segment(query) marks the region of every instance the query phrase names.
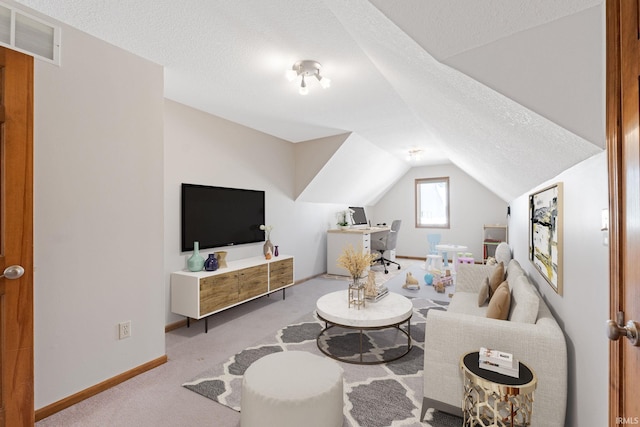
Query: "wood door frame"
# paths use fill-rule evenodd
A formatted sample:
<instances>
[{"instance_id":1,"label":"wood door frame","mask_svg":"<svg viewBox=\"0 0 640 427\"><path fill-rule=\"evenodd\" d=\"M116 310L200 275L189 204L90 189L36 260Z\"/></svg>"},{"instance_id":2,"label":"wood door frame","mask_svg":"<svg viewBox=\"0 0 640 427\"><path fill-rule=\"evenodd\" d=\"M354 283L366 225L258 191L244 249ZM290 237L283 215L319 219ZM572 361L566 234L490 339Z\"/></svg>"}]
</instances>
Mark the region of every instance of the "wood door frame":
<instances>
[{"instance_id":1,"label":"wood door frame","mask_svg":"<svg viewBox=\"0 0 640 427\"><path fill-rule=\"evenodd\" d=\"M623 130L623 79L625 55L629 56L631 50L624 38L621 11L621 0L606 0L606 133L609 185L609 234L610 242L609 253L610 319L617 320L617 314L624 308L626 283L625 270L622 260L626 258L625 224L626 208L623 159L625 141L622 134ZM624 354L622 347L625 338L609 342L609 425L617 425L618 417L624 416L624 394L625 389ZM625 18L640 21L639 16Z\"/></svg>"},{"instance_id":2,"label":"wood door frame","mask_svg":"<svg viewBox=\"0 0 640 427\"><path fill-rule=\"evenodd\" d=\"M21 265L25 268L23 276L13 280L4 279L2 285L5 292L2 296L2 314L0 318L2 331L2 360L0 364L2 371L2 415L0 425L13 426L29 426L34 424L34 344L33 279L33 90L34 66L33 57L7 48L1 48L0 53L2 88L2 111L3 118L1 195L2 199L2 253L6 265Z\"/></svg>"},{"instance_id":3,"label":"wood door frame","mask_svg":"<svg viewBox=\"0 0 640 427\"><path fill-rule=\"evenodd\" d=\"M607 0L605 7L606 11L606 141L608 161L609 191L609 273L610 301L609 312L611 316L618 311L620 299L620 286L622 269L619 262L624 248L620 244L621 215L619 215L620 207L622 203L619 176L621 169L621 134L619 123L621 116L620 45L620 30L619 23L620 3L615 0ZM621 398L618 392L621 378L621 355L618 342L609 341L609 407L608 418L610 426L615 416L620 413Z\"/></svg>"}]
</instances>

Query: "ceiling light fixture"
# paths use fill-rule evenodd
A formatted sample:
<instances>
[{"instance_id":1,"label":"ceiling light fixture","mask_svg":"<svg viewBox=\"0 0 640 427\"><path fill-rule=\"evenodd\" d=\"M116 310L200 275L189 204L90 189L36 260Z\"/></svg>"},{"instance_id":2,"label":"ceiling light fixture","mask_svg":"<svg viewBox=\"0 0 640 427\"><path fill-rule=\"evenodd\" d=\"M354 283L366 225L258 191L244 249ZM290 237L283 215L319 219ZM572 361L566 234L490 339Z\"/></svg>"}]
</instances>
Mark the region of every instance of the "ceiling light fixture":
<instances>
[{"instance_id":1,"label":"ceiling light fixture","mask_svg":"<svg viewBox=\"0 0 640 427\"><path fill-rule=\"evenodd\" d=\"M410 161L417 161L421 160L423 150L421 149L410 149L408 153L407 160Z\"/></svg>"},{"instance_id":2,"label":"ceiling light fixture","mask_svg":"<svg viewBox=\"0 0 640 427\"><path fill-rule=\"evenodd\" d=\"M330 87L330 79L321 75L322 65L316 61L310 60L303 60L295 62L291 69L286 71L286 76L289 81L294 81L299 76L301 77L301 81L299 91L300 95L305 95L309 92L307 85L306 77L315 77L319 82L322 88L326 89L326 88Z\"/></svg>"}]
</instances>

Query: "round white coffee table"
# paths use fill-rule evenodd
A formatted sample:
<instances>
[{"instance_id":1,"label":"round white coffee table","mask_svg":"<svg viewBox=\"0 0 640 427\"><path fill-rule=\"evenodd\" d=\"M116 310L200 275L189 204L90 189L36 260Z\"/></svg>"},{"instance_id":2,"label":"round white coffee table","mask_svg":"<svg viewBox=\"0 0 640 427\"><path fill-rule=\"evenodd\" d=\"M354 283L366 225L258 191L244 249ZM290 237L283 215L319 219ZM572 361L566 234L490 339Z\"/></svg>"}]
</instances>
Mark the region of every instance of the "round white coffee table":
<instances>
[{"instance_id":1,"label":"round white coffee table","mask_svg":"<svg viewBox=\"0 0 640 427\"><path fill-rule=\"evenodd\" d=\"M325 328L318 334L317 345L321 352L332 358L343 362L361 364L376 364L389 362L398 359L410 352L412 345L410 331L410 322L413 312L413 305L409 299L401 295L389 292L387 296L375 302L367 301L364 308L348 307L348 290L330 293L319 298L316 304L316 311L319 318L325 322ZM407 337L406 351L385 360L363 361L363 333L367 330L377 330L394 327ZM331 353L321 345L321 339L327 331L336 326L359 330L359 360L345 358ZM400 328L403 323L407 323L407 330Z\"/></svg>"}]
</instances>

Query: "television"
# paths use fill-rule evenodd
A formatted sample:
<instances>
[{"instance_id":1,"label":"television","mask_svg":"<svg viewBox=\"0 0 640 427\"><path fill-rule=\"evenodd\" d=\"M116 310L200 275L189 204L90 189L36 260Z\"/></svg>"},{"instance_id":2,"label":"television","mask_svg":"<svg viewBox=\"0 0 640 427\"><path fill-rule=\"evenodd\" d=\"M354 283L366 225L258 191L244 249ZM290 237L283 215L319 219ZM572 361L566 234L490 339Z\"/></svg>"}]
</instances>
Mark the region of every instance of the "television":
<instances>
[{"instance_id":1,"label":"television","mask_svg":"<svg viewBox=\"0 0 640 427\"><path fill-rule=\"evenodd\" d=\"M264 241L265 237L264 231L259 228L265 221L265 191L209 186L183 183L181 198L181 252L193 251L194 247L194 241L198 241L200 249L213 248L259 242Z\"/></svg>"},{"instance_id":2,"label":"television","mask_svg":"<svg viewBox=\"0 0 640 427\"><path fill-rule=\"evenodd\" d=\"M351 214L352 224L355 225L368 225L368 223L365 211L363 207L349 207L349 208L352 212Z\"/></svg>"}]
</instances>

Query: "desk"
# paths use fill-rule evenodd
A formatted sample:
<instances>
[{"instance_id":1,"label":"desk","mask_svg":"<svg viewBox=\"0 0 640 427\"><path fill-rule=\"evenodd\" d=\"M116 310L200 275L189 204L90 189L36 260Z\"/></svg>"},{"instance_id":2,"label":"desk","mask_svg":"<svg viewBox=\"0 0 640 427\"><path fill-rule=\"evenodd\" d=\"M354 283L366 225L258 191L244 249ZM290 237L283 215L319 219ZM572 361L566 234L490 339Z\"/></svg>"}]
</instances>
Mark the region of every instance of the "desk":
<instances>
[{"instance_id":1,"label":"desk","mask_svg":"<svg viewBox=\"0 0 640 427\"><path fill-rule=\"evenodd\" d=\"M365 228L357 228L331 229L327 231L327 274L339 275L344 276L349 276L348 271L336 264L337 260L340 256L344 248L350 244L356 250L360 245L366 253L371 250L371 239L382 237L383 234L390 231L390 227L367 227Z\"/></svg>"}]
</instances>

